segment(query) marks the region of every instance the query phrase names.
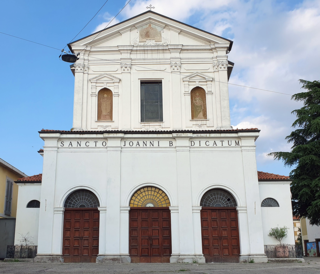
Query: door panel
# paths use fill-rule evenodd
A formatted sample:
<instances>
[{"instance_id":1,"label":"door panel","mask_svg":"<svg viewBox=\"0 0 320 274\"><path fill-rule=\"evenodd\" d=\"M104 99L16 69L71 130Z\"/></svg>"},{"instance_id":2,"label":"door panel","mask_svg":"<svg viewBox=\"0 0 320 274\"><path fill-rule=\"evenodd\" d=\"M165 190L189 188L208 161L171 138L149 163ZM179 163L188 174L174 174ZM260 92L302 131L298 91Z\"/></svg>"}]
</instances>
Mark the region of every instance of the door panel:
<instances>
[{"instance_id":1,"label":"door panel","mask_svg":"<svg viewBox=\"0 0 320 274\"><path fill-rule=\"evenodd\" d=\"M206 262L239 262L240 249L239 242L238 223L237 212L235 208L214 208L204 207L201 211L202 239L203 253L206 259Z\"/></svg>"},{"instance_id":2,"label":"door panel","mask_svg":"<svg viewBox=\"0 0 320 274\"><path fill-rule=\"evenodd\" d=\"M64 262L95 262L99 247L99 211L96 209L66 209L64 216L64 223L63 246L63 250Z\"/></svg>"},{"instance_id":3,"label":"door panel","mask_svg":"<svg viewBox=\"0 0 320 274\"><path fill-rule=\"evenodd\" d=\"M130 224L129 233L130 237L129 242L129 250L132 262L135 263L141 262L148 263L153 262L151 263L169 262L171 254L171 225L170 212L168 208L160 208L130 208Z\"/></svg>"}]
</instances>

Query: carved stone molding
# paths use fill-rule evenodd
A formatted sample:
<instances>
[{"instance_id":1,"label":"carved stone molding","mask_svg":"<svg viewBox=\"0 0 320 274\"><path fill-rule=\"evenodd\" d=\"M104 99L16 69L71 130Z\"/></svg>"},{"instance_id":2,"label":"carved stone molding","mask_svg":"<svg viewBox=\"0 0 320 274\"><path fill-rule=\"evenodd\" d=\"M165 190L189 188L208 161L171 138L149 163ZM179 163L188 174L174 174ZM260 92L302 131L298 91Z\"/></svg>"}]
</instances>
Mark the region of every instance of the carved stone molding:
<instances>
[{"instance_id":1,"label":"carved stone molding","mask_svg":"<svg viewBox=\"0 0 320 274\"><path fill-rule=\"evenodd\" d=\"M84 73L82 72L88 73L89 69L89 66L85 64L81 63L77 63L77 62L73 64L72 69L77 73Z\"/></svg>"},{"instance_id":2,"label":"carved stone molding","mask_svg":"<svg viewBox=\"0 0 320 274\"><path fill-rule=\"evenodd\" d=\"M171 65L171 70L174 71L180 71L181 67L181 63L179 62L173 62L172 60Z\"/></svg>"},{"instance_id":3,"label":"carved stone molding","mask_svg":"<svg viewBox=\"0 0 320 274\"><path fill-rule=\"evenodd\" d=\"M122 72L131 72L131 64L129 63L121 63L121 68Z\"/></svg>"},{"instance_id":4,"label":"carved stone molding","mask_svg":"<svg viewBox=\"0 0 320 274\"><path fill-rule=\"evenodd\" d=\"M202 87L204 88L207 94L212 94L212 84L213 78L205 75L197 72L187 76L182 79L184 83L184 93L189 94L193 88L197 86Z\"/></svg>"},{"instance_id":5,"label":"carved stone molding","mask_svg":"<svg viewBox=\"0 0 320 274\"><path fill-rule=\"evenodd\" d=\"M214 61L213 63L213 67L214 71L227 70L228 65L228 61L226 60L222 60L224 61Z\"/></svg>"},{"instance_id":6,"label":"carved stone molding","mask_svg":"<svg viewBox=\"0 0 320 274\"><path fill-rule=\"evenodd\" d=\"M119 84L121 80L121 79L110 74L105 73L90 79L91 85L91 94L97 94L99 90L100 90L103 88L108 88L112 90L114 97L119 91Z\"/></svg>"}]
</instances>

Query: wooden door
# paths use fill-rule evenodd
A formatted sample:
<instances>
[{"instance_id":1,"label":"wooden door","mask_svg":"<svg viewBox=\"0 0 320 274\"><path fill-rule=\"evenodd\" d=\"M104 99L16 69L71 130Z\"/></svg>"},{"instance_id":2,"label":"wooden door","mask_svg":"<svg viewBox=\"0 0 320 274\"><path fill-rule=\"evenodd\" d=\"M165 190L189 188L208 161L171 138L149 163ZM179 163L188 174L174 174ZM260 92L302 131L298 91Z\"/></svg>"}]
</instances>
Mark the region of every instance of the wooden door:
<instances>
[{"instance_id":1,"label":"wooden door","mask_svg":"<svg viewBox=\"0 0 320 274\"><path fill-rule=\"evenodd\" d=\"M96 257L98 253L99 249L99 213L98 209L91 209L86 208L84 209L65 209L64 218L63 248L64 262L96 262Z\"/></svg>"},{"instance_id":2,"label":"wooden door","mask_svg":"<svg viewBox=\"0 0 320 274\"><path fill-rule=\"evenodd\" d=\"M129 240L129 250L131 258L131 262L136 263L155 263L170 262L171 250L171 217L169 208L159 207L161 208L130 208L130 226L129 231L130 235Z\"/></svg>"},{"instance_id":3,"label":"wooden door","mask_svg":"<svg viewBox=\"0 0 320 274\"><path fill-rule=\"evenodd\" d=\"M240 249L239 240L238 221L237 212L235 208L213 208L203 207L201 211L202 240L203 253L206 259L206 262L239 262Z\"/></svg>"}]
</instances>

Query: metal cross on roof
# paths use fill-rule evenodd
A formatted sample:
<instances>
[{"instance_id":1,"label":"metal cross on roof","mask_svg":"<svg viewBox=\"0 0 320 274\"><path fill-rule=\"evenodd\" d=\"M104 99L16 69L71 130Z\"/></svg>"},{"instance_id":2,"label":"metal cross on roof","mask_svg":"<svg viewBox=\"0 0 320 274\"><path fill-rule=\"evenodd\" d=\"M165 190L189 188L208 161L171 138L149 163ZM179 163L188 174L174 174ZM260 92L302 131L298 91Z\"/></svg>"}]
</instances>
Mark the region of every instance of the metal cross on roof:
<instances>
[{"instance_id":1,"label":"metal cross on roof","mask_svg":"<svg viewBox=\"0 0 320 274\"><path fill-rule=\"evenodd\" d=\"M145 8L147 9L151 10L150 11L155 8L155 7L150 4L150 5Z\"/></svg>"}]
</instances>

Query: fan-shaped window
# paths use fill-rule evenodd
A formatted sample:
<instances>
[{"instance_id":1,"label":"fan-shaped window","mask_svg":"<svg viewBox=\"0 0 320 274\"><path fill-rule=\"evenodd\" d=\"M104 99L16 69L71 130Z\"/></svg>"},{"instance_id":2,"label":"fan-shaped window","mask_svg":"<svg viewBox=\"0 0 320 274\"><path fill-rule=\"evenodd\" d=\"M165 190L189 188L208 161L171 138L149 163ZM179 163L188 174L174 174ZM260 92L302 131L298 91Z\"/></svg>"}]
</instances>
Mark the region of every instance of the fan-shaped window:
<instances>
[{"instance_id":1,"label":"fan-shaped window","mask_svg":"<svg viewBox=\"0 0 320 274\"><path fill-rule=\"evenodd\" d=\"M27 204L27 208L40 208L40 202L37 200L32 200Z\"/></svg>"},{"instance_id":2,"label":"fan-shaped window","mask_svg":"<svg viewBox=\"0 0 320 274\"><path fill-rule=\"evenodd\" d=\"M130 207L168 207L170 206L170 202L168 197L165 192L158 188L149 186L151 187L144 187L135 192L131 199L130 203Z\"/></svg>"},{"instance_id":3,"label":"fan-shaped window","mask_svg":"<svg viewBox=\"0 0 320 274\"><path fill-rule=\"evenodd\" d=\"M85 190L78 190L73 192L68 196L68 197L65 202L65 208L95 208L99 207L99 202L96 196L91 191Z\"/></svg>"},{"instance_id":4,"label":"fan-shaped window","mask_svg":"<svg viewBox=\"0 0 320 274\"><path fill-rule=\"evenodd\" d=\"M279 204L275 199L271 198L267 198L263 200L261 204L261 207L279 207Z\"/></svg>"},{"instance_id":5,"label":"fan-shaped window","mask_svg":"<svg viewBox=\"0 0 320 274\"><path fill-rule=\"evenodd\" d=\"M207 191L202 197L200 205L203 207L236 207L237 205L236 201L233 196L229 192L222 189L214 189Z\"/></svg>"}]
</instances>

